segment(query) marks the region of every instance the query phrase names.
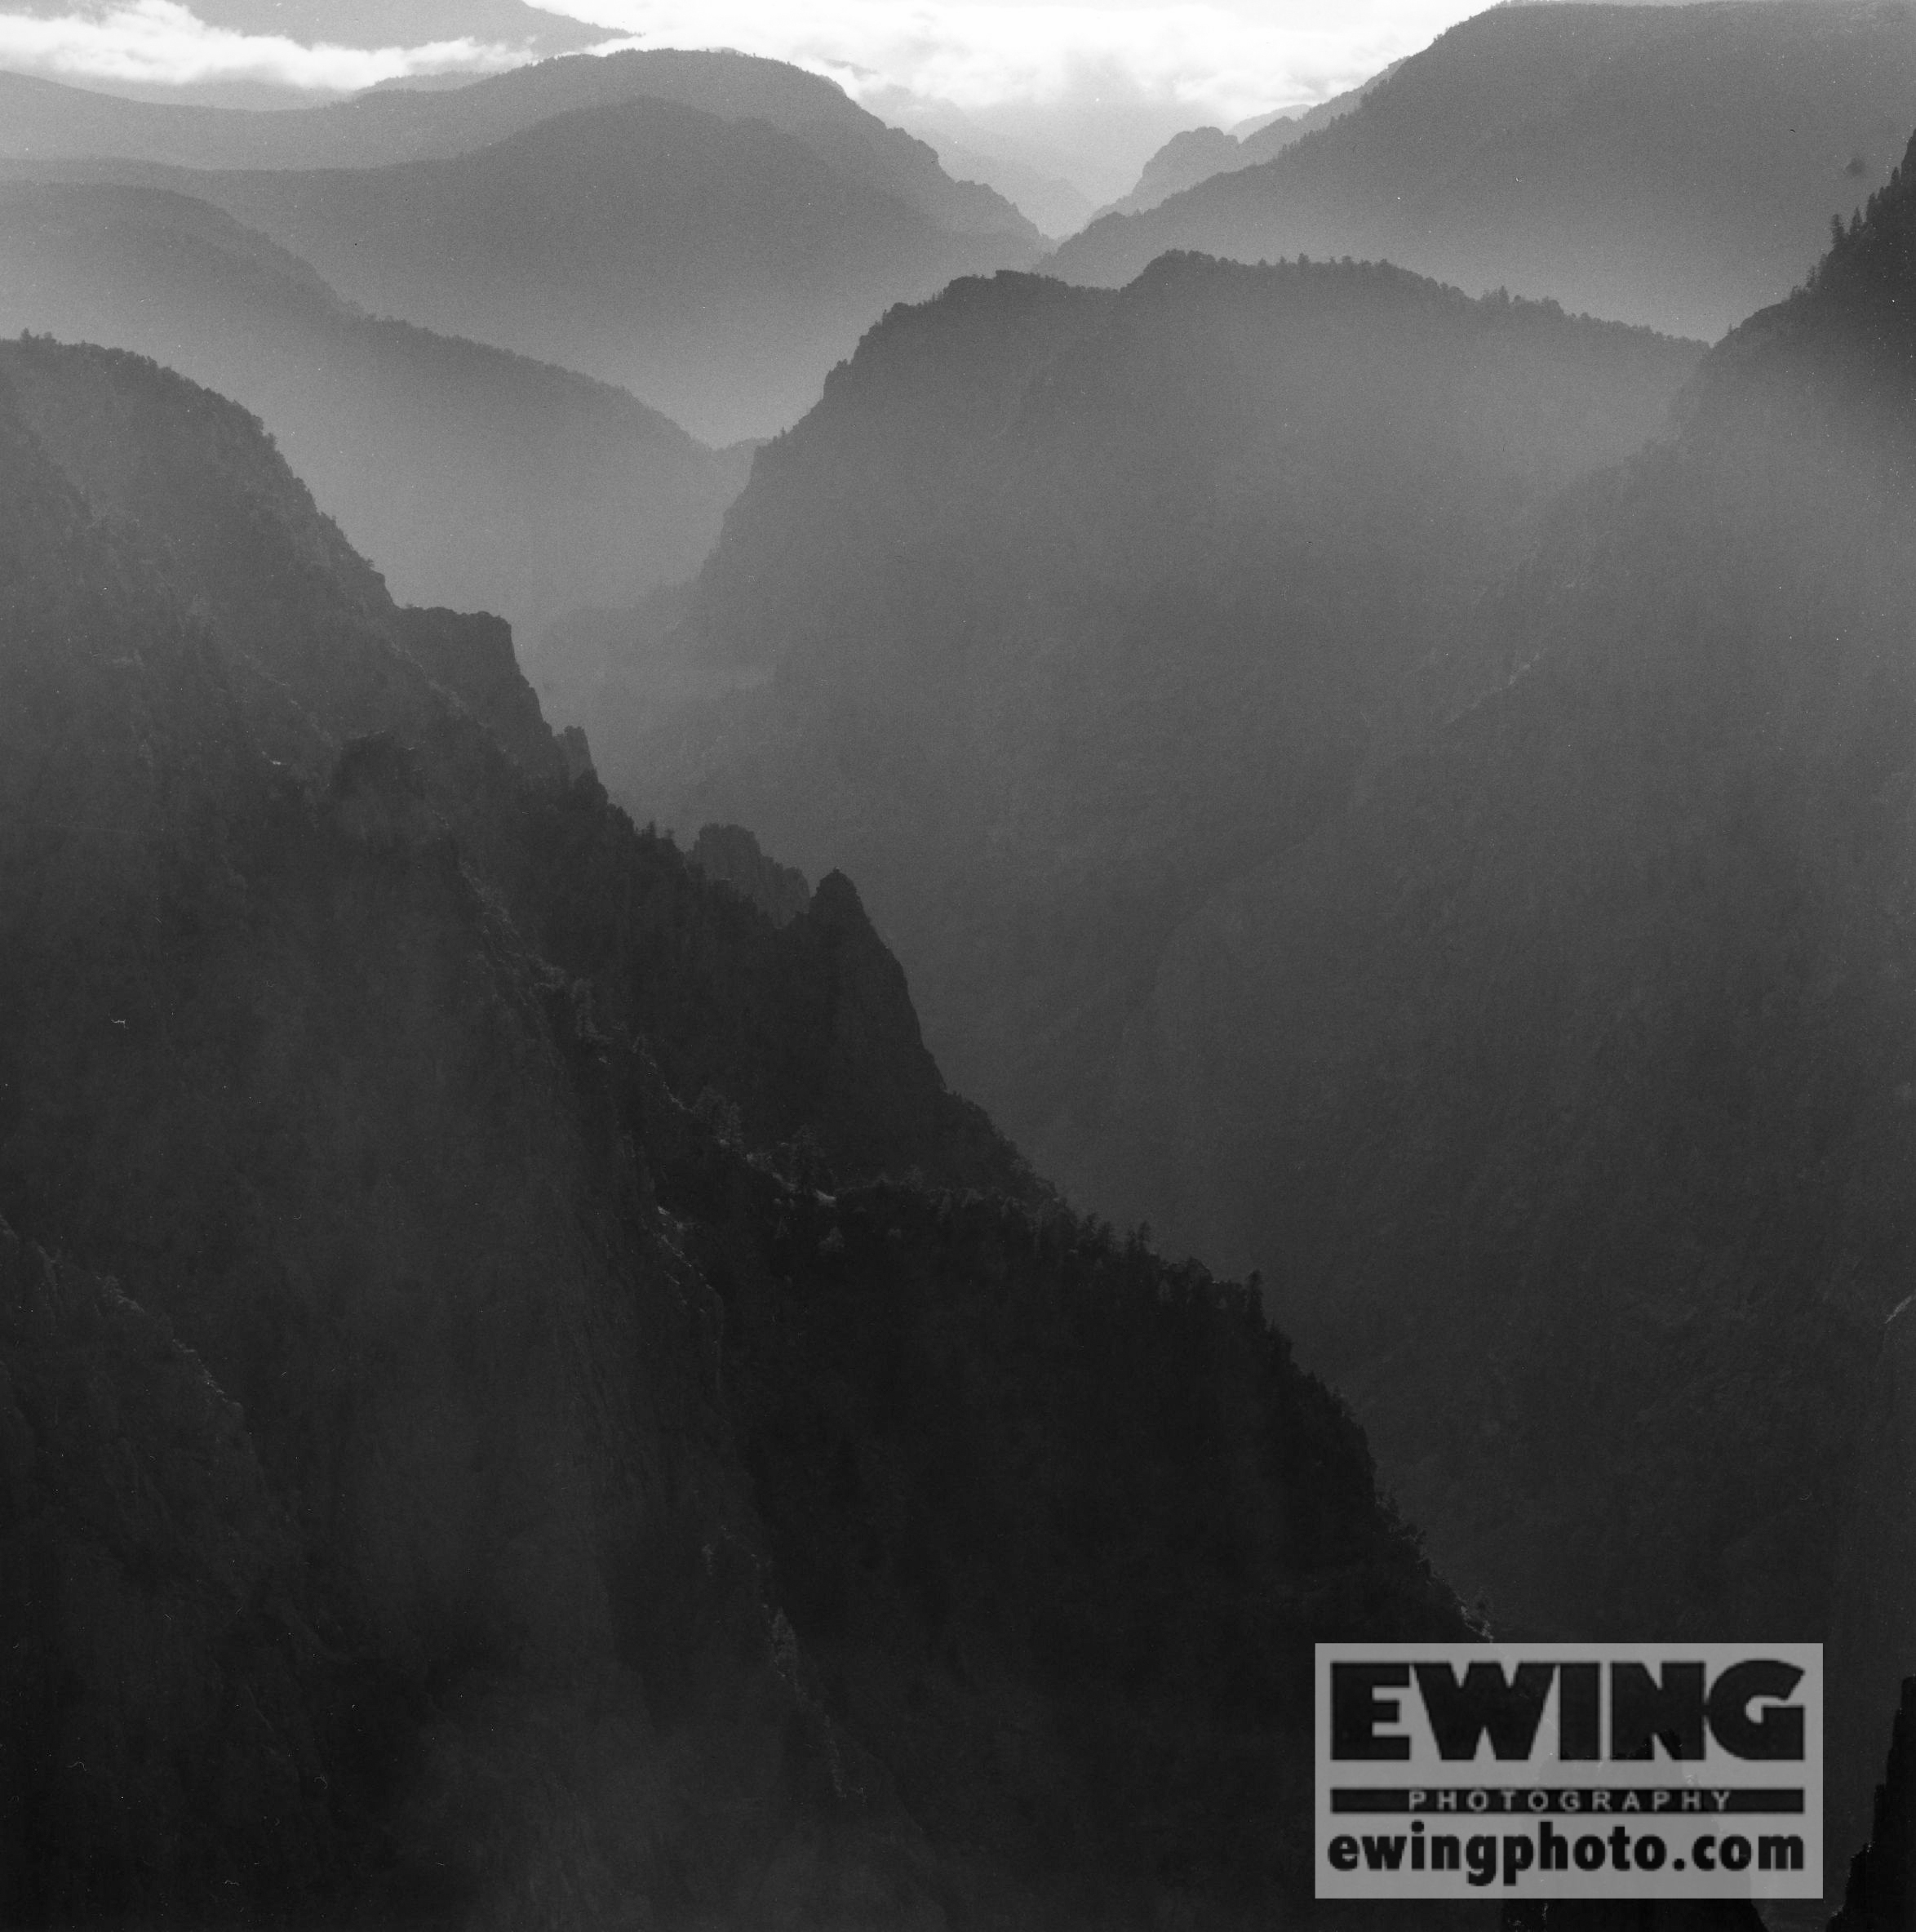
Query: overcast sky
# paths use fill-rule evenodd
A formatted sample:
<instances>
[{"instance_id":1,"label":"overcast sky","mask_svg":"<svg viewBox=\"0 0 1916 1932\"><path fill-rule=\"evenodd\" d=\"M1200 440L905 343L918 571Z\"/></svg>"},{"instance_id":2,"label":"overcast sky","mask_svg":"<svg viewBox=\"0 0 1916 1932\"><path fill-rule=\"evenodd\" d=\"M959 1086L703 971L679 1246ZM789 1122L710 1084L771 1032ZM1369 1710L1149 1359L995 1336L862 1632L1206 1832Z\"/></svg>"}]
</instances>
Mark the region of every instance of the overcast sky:
<instances>
[{"instance_id":1,"label":"overcast sky","mask_svg":"<svg viewBox=\"0 0 1916 1932\"><path fill-rule=\"evenodd\" d=\"M1476 10L1453 0L0 0L0 66L82 81L196 84L228 79L339 92L408 75L488 72L604 37L656 46L730 46L783 58L833 75L858 95L903 89L975 111L1009 104L1076 108L1145 98L1186 121L1233 119L1342 90Z\"/></svg>"}]
</instances>

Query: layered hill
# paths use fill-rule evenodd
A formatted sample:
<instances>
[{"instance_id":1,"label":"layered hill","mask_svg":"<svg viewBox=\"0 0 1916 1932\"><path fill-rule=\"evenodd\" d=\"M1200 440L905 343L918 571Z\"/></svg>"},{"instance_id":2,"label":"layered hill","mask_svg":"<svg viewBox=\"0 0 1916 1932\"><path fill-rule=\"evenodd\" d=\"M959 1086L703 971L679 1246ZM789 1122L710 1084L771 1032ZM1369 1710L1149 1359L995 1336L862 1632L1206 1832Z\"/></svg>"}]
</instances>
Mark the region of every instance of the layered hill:
<instances>
[{"instance_id":1,"label":"layered hill","mask_svg":"<svg viewBox=\"0 0 1916 1932\"><path fill-rule=\"evenodd\" d=\"M374 168L242 172L174 171L118 162L12 164L19 170L166 188L217 207L313 266L344 298L373 312L549 361L625 388L701 436L721 442L782 427L809 406L827 372L889 304L929 294L959 273L1033 260L1039 245L1022 233L957 232L919 212L869 171L847 171L762 119L735 122L676 102L644 99L572 109L471 153Z\"/></svg>"},{"instance_id":2,"label":"layered hill","mask_svg":"<svg viewBox=\"0 0 1916 1932\"><path fill-rule=\"evenodd\" d=\"M1475 602L1522 551L1553 492L1652 432L1698 355L1695 347L1509 301L1479 304L1387 267L1249 267L1171 257L1120 294L1013 276L959 284L934 304L887 318L800 428L765 448L689 602L653 610L627 637L624 704L601 659L589 729L607 782L663 824L739 822L801 869L851 868L907 966L939 1059L1061 1180L1095 1135L1119 1040L1150 987L1164 939L1217 886L1306 834L1386 747L1413 739L1475 675L1463 647Z\"/></svg>"},{"instance_id":3,"label":"layered hill","mask_svg":"<svg viewBox=\"0 0 1916 1932\"><path fill-rule=\"evenodd\" d=\"M237 399L260 416L322 505L404 602L495 610L524 629L580 605L621 604L694 573L709 549L747 466L743 452L718 456L625 392L524 358L368 314L341 300L308 265L206 204L161 190L104 185L0 184L0 335L32 331L143 352Z\"/></svg>"},{"instance_id":4,"label":"layered hill","mask_svg":"<svg viewBox=\"0 0 1916 1932\"><path fill-rule=\"evenodd\" d=\"M1870 0L1724 0L1678 7L1564 5L1496 7L1455 28L1400 66L1352 113L1263 164L1209 179L1146 213L1102 219L1064 244L1049 267L1070 280L1115 286L1168 249L1193 249L1251 261L1298 255L1386 258L1473 291L1498 287L1710 340L1802 282L1821 253L1833 214L1847 218L1900 158L1916 78L1916 17Z\"/></svg>"},{"instance_id":5,"label":"layered hill","mask_svg":"<svg viewBox=\"0 0 1916 1932\"><path fill-rule=\"evenodd\" d=\"M1464 1621L1389 1509L1348 1412L1294 1366L1251 1295L1058 1208L925 1053L903 978L840 873L774 922L568 775L494 620L397 608L243 411L144 360L35 340L0 348L0 1912L10 1923L1153 1925L1307 1922L1312 1639L1461 1634Z\"/></svg>"},{"instance_id":6,"label":"layered hill","mask_svg":"<svg viewBox=\"0 0 1916 1932\"><path fill-rule=\"evenodd\" d=\"M286 113L154 107L149 109L16 77L7 91L9 170L16 177L79 178L163 189L211 203L309 264L346 300L371 312L557 363L627 389L699 435L719 444L784 427L814 401L824 375L892 302L923 298L960 273L1030 265L1043 251L1038 230L992 190L946 176L931 149L855 107L836 86L779 63L734 55L664 51L554 60L450 92L375 94L343 105Z\"/></svg>"},{"instance_id":7,"label":"layered hill","mask_svg":"<svg viewBox=\"0 0 1916 1932\"><path fill-rule=\"evenodd\" d=\"M650 100L672 101L734 122L759 119L803 141L827 161L864 175L942 226L1035 238L1035 232L1009 203L978 184L953 180L942 171L934 149L858 106L835 83L785 63L731 51L657 49L546 60L490 78L449 89L375 91L348 102L292 111L242 111L129 102L24 76L0 74L0 156L45 160L106 156L210 170L360 168L472 153L570 110Z\"/></svg>"}]
</instances>

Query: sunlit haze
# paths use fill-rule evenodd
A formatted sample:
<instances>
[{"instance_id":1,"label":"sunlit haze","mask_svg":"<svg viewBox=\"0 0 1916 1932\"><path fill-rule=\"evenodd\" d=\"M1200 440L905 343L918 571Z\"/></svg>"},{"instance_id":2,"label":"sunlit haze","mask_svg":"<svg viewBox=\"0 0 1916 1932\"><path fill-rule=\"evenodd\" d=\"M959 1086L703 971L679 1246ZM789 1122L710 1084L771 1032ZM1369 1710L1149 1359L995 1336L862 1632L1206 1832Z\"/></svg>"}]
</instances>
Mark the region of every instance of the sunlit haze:
<instances>
[{"instance_id":1,"label":"sunlit haze","mask_svg":"<svg viewBox=\"0 0 1916 1932\"><path fill-rule=\"evenodd\" d=\"M918 131L990 140L1101 198L1124 192L1144 158L1180 128L1233 122L1342 92L1479 9L1460 0L826 0L800 8L774 0L410 0L382 7L347 0L107 0L89 6L17 1L0 9L0 67L95 87L266 103L275 92L323 99L393 83L484 75L582 47L728 47L792 62L833 79L875 113Z\"/></svg>"},{"instance_id":2,"label":"sunlit haze","mask_svg":"<svg viewBox=\"0 0 1916 1932\"><path fill-rule=\"evenodd\" d=\"M1342 91L1477 9L1456 0L1145 0L1067 5L1057 0L823 0L800 9L775 0L426 0L380 7L301 0L116 0L91 6L13 5L0 10L0 67L104 87L285 88L325 97L392 82L489 73L576 46L728 47L790 61L834 78L876 111L906 122L960 115L1004 138L1022 138L1096 190L1121 189L1145 153L1178 127L1234 121Z\"/></svg>"},{"instance_id":3,"label":"sunlit haze","mask_svg":"<svg viewBox=\"0 0 1916 1932\"><path fill-rule=\"evenodd\" d=\"M1233 118L1253 113L1274 102L1333 93L1475 10L1455 0L1198 0L1187 4L942 0L832 0L797 9L777 0L533 0L540 9L654 46L726 46L774 56L835 75L855 92L894 85L969 108L1129 91ZM327 91L361 87L407 73L482 72L525 56L495 6L289 7L264 0L192 7L175 0L126 0L114 5L10 7L0 11L0 60L11 68L78 78L188 82L235 76ZM464 16L465 32L442 31ZM526 9L527 42L537 19Z\"/></svg>"},{"instance_id":4,"label":"sunlit haze","mask_svg":"<svg viewBox=\"0 0 1916 1932\"><path fill-rule=\"evenodd\" d=\"M1324 99L1351 87L1480 8L1453 0L1203 0L1195 3L1060 4L1058 0L831 0L799 10L769 0L542 0L542 4L627 33L639 45L725 45L781 58L832 77L875 112L921 131L961 113L978 132L1021 143L1033 162L1048 163L1098 199L1123 193L1150 152L1182 127L1231 123L1278 108Z\"/></svg>"},{"instance_id":5,"label":"sunlit haze","mask_svg":"<svg viewBox=\"0 0 1916 1932\"><path fill-rule=\"evenodd\" d=\"M835 76L854 94L897 87L976 111L1012 102L1055 104L1132 94L1229 122L1296 100L1319 98L1350 86L1477 9L1454 0L1203 0L1185 4L1059 4L1057 0L932 0L901 6L892 0L835 0L797 10L770 0L542 0L548 7L639 37L645 44L726 45L772 55Z\"/></svg>"}]
</instances>

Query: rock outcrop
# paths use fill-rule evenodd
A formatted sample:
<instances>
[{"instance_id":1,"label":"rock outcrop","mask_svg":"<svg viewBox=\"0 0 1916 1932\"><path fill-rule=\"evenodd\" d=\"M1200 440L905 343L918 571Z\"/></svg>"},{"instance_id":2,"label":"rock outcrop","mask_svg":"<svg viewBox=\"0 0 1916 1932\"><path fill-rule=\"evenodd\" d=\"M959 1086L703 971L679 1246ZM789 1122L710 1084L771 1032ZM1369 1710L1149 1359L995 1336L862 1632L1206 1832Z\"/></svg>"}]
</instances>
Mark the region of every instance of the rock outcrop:
<instances>
[{"instance_id":1,"label":"rock outcrop","mask_svg":"<svg viewBox=\"0 0 1916 1932\"><path fill-rule=\"evenodd\" d=\"M730 885L778 926L783 926L809 908L813 892L802 872L781 864L764 853L751 833L740 826L708 824L703 828L690 852L690 861L709 877Z\"/></svg>"}]
</instances>

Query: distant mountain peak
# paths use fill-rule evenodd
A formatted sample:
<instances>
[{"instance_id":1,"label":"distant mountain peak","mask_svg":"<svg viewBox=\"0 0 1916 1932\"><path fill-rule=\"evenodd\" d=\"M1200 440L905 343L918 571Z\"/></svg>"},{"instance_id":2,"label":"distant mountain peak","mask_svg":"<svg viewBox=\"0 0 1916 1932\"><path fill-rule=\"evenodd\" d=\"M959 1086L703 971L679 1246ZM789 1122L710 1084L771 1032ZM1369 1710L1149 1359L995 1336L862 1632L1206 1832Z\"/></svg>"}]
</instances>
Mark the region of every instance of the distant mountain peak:
<instances>
[{"instance_id":1,"label":"distant mountain peak","mask_svg":"<svg viewBox=\"0 0 1916 1932\"><path fill-rule=\"evenodd\" d=\"M1404 63L1399 60L1352 89L1314 105L1287 109L1241 123L1227 131L1211 125L1180 131L1148 159L1133 191L1098 214L1134 214L1144 212L1212 177L1258 166L1350 113L1392 77Z\"/></svg>"},{"instance_id":2,"label":"distant mountain peak","mask_svg":"<svg viewBox=\"0 0 1916 1932\"><path fill-rule=\"evenodd\" d=\"M1800 282L1822 250L1832 212L1845 219L1905 149L1916 92L1916 12L1854 0L1775 0L1771 5L1515 6L1475 14L1408 59L1351 112L1266 158L1248 149L1299 124L1279 122L1240 147L1236 163L1138 212L1108 214L1066 242L1052 258L1053 273L1076 281L1118 286L1165 248L1186 247L1253 260L1307 253L1388 259L1472 291L1499 286L1692 337L1715 339Z\"/></svg>"},{"instance_id":3,"label":"distant mountain peak","mask_svg":"<svg viewBox=\"0 0 1916 1932\"><path fill-rule=\"evenodd\" d=\"M554 363L628 389L705 438L728 442L783 427L808 407L823 378L894 302L921 299L960 273L1036 264L1045 245L1037 229L992 189L947 176L931 148L860 109L832 83L780 63L741 55L671 51L557 60L449 93L387 95L295 113L259 114L139 106L0 75L0 166L8 175L160 186L212 204L300 259L359 310Z\"/></svg>"}]
</instances>

